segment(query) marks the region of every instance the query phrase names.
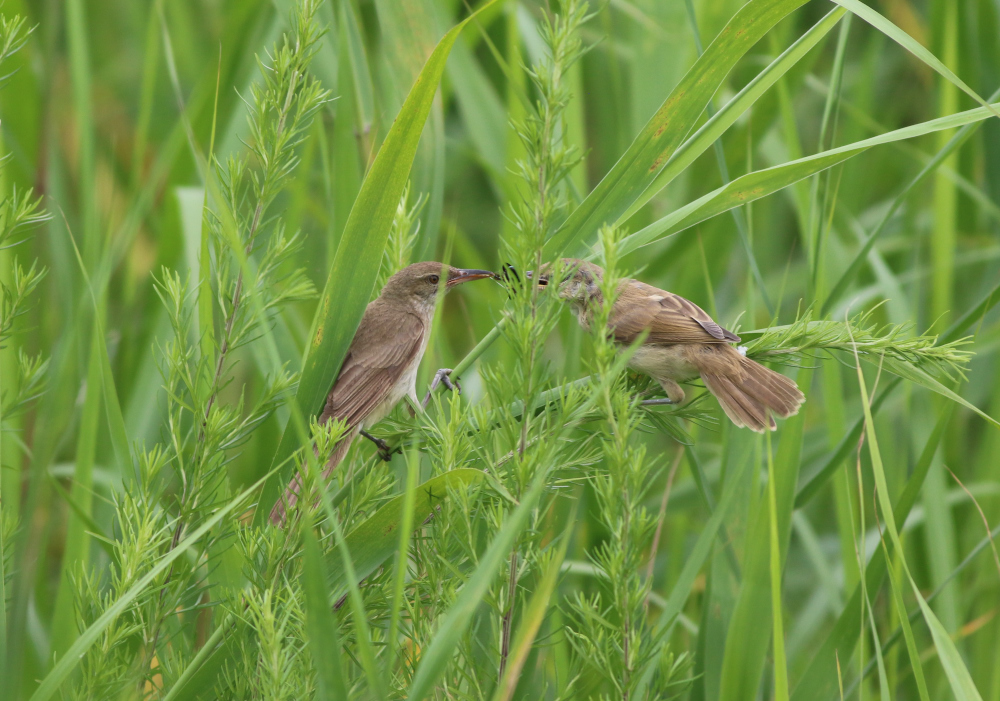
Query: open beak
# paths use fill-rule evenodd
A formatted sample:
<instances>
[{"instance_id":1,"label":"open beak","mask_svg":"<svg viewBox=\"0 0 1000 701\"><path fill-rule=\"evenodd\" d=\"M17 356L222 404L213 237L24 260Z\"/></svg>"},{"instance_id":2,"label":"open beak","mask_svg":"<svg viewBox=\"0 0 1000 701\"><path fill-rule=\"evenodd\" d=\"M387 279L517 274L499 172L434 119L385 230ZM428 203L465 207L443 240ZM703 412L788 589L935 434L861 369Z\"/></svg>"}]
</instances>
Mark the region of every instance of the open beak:
<instances>
[{"instance_id":1,"label":"open beak","mask_svg":"<svg viewBox=\"0 0 1000 701\"><path fill-rule=\"evenodd\" d=\"M549 279L547 275L543 275L538 278L537 283L538 287L544 287L548 285ZM533 271L526 271L525 275L528 280L533 279Z\"/></svg>"},{"instance_id":2,"label":"open beak","mask_svg":"<svg viewBox=\"0 0 1000 701\"><path fill-rule=\"evenodd\" d=\"M474 269L457 269L457 274L453 277L449 277L446 287L450 288L468 281L490 278L497 278L496 274L490 271Z\"/></svg>"}]
</instances>

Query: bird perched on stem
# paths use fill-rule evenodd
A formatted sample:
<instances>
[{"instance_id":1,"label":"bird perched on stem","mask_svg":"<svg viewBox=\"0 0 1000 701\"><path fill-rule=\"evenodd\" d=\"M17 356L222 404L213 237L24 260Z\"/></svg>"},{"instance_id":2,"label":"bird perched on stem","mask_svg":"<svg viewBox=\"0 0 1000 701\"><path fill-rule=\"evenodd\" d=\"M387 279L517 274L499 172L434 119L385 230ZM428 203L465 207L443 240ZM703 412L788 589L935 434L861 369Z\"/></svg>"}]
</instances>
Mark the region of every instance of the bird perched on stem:
<instances>
[{"instance_id":1,"label":"bird perched on stem","mask_svg":"<svg viewBox=\"0 0 1000 701\"><path fill-rule=\"evenodd\" d=\"M633 279L622 279L607 323L618 345L628 347L645 332L647 336L628 362L632 369L650 376L660 384L672 404L682 403L685 394L679 383L700 377L735 425L760 432L777 428L773 416L785 418L797 413L805 397L792 380L746 357L730 344L739 342L740 338L718 324L698 306L679 296ZM589 330L593 312L604 300L600 285L605 272L598 266L578 259L565 259L558 291L559 296L570 303L581 325ZM538 285L549 285L551 276L548 268L543 268L537 277Z\"/></svg>"},{"instance_id":2,"label":"bird perched on stem","mask_svg":"<svg viewBox=\"0 0 1000 701\"><path fill-rule=\"evenodd\" d=\"M376 442L384 459L388 459L388 447L384 442L369 435L366 431L387 416L401 399L408 396L416 403L415 383L418 369L427 345L438 295L466 281L496 277L491 271L459 269L435 262L420 262L402 269L388 280L377 299L369 303L322 411L319 421L343 420L348 430L331 453L323 473L324 481L343 459L356 435L360 434ZM301 475L296 474L270 513L271 522L279 526L285 522L287 509L296 503L302 484ZM451 369L442 369L436 373L431 389L441 382L452 390L456 385L448 379Z\"/></svg>"}]
</instances>

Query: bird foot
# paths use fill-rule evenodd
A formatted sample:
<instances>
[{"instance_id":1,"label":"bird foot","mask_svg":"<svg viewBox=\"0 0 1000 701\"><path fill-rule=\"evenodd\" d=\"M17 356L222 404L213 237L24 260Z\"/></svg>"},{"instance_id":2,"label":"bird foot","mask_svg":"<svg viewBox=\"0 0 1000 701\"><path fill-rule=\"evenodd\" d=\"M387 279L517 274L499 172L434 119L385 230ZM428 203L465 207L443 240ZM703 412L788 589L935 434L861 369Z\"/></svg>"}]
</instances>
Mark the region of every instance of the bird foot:
<instances>
[{"instance_id":1,"label":"bird foot","mask_svg":"<svg viewBox=\"0 0 1000 701\"><path fill-rule=\"evenodd\" d=\"M429 402L432 392L436 389L439 384L443 384L448 390L456 391L461 395L461 386L457 380L452 381L449 376L453 371L451 368L441 368L436 372L428 390L421 404L422 408L426 408Z\"/></svg>"},{"instance_id":2,"label":"bird foot","mask_svg":"<svg viewBox=\"0 0 1000 701\"><path fill-rule=\"evenodd\" d=\"M668 398L662 398L658 399L652 399L641 401L639 405L646 406L673 405L677 403Z\"/></svg>"},{"instance_id":3,"label":"bird foot","mask_svg":"<svg viewBox=\"0 0 1000 701\"><path fill-rule=\"evenodd\" d=\"M364 437L370 440L377 446L379 456L384 462L389 462L394 451L390 445L383 439L375 437L361 429L360 434Z\"/></svg>"}]
</instances>

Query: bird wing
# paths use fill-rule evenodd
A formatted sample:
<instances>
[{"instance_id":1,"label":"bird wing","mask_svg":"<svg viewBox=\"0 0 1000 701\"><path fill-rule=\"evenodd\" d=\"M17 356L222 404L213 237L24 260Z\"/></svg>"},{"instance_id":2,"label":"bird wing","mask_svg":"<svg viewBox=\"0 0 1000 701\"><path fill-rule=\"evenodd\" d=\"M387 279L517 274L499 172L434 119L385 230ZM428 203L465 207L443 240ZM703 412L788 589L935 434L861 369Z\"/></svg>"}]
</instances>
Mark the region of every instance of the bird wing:
<instances>
[{"instance_id":1,"label":"bird wing","mask_svg":"<svg viewBox=\"0 0 1000 701\"><path fill-rule=\"evenodd\" d=\"M608 325L614 330L616 342L630 344L644 331L649 330L646 343L661 344L739 342L740 338L716 323L705 311L685 298L640 282L631 280L623 283Z\"/></svg>"},{"instance_id":2,"label":"bird wing","mask_svg":"<svg viewBox=\"0 0 1000 701\"><path fill-rule=\"evenodd\" d=\"M321 418L321 422L334 418L343 420L350 426L358 425L380 404L385 400L410 365L421 360L418 356L423 347L424 323L417 315L410 313L395 314L390 334L383 333L387 324L379 324L379 330L366 323L376 310L370 304L353 340L336 381L328 396Z\"/></svg>"}]
</instances>

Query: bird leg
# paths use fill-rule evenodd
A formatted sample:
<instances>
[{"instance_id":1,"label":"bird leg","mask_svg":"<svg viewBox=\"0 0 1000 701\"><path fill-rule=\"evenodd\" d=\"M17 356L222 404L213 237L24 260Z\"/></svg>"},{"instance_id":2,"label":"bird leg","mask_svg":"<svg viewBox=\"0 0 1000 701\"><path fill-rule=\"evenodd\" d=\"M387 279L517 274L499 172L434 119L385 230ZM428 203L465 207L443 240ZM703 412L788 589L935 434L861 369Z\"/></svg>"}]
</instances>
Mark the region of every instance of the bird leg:
<instances>
[{"instance_id":1,"label":"bird leg","mask_svg":"<svg viewBox=\"0 0 1000 701\"><path fill-rule=\"evenodd\" d=\"M662 388L667 395L667 399L654 399L641 402L642 406L674 405L681 404L684 400L685 396L685 392L676 381L668 378L655 378L660 384Z\"/></svg>"},{"instance_id":2,"label":"bird leg","mask_svg":"<svg viewBox=\"0 0 1000 701\"><path fill-rule=\"evenodd\" d=\"M452 381L449 376L453 370L449 368L441 368L436 372L428 390L422 402L421 406L425 409L429 402L432 393L440 383L452 391L456 391L461 395L461 387L457 380Z\"/></svg>"},{"instance_id":3,"label":"bird leg","mask_svg":"<svg viewBox=\"0 0 1000 701\"><path fill-rule=\"evenodd\" d=\"M360 434L364 437L372 441L377 447L380 458L385 462L389 462L394 451L388 443L382 439L373 436L364 430L360 430Z\"/></svg>"}]
</instances>

